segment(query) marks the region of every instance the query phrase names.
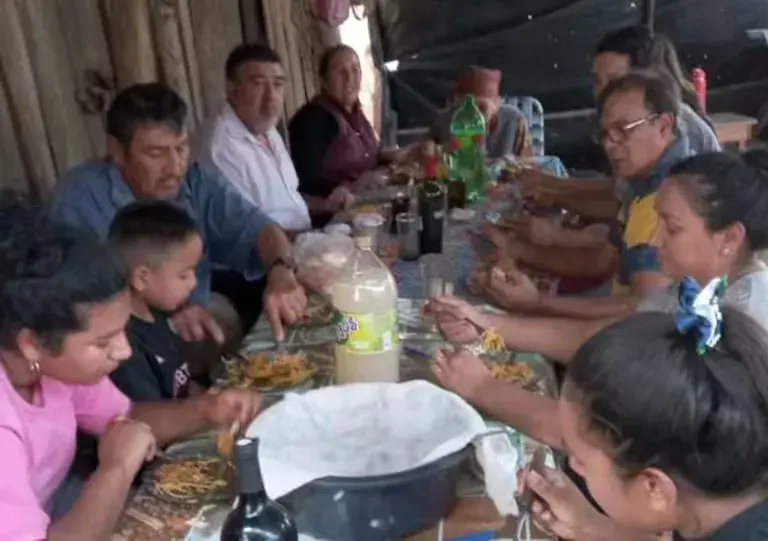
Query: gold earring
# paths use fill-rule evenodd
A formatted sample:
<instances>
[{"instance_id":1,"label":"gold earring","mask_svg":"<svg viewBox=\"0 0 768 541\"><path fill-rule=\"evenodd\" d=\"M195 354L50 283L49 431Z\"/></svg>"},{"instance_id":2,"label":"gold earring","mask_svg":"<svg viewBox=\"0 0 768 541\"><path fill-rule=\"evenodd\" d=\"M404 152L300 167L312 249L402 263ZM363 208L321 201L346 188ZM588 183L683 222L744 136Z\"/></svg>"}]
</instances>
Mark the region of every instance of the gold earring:
<instances>
[{"instance_id":1,"label":"gold earring","mask_svg":"<svg viewBox=\"0 0 768 541\"><path fill-rule=\"evenodd\" d=\"M39 361L35 358L36 359L31 359L29 362L29 368L32 375L36 377L40 375L40 365Z\"/></svg>"}]
</instances>

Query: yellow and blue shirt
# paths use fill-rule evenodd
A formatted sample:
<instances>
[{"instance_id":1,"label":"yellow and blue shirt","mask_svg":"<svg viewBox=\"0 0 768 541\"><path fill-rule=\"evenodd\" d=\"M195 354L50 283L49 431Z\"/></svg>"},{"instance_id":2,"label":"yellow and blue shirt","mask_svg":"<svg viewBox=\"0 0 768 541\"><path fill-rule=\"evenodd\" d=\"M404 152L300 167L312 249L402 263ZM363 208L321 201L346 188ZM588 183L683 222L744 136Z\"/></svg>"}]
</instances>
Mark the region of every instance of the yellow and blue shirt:
<instances>
[{"instance_id":1,"label":"yellow and blue shirt","mask_svg":"<svg viewBox=\"0 0 768 541\"><path fill-rule=\"evenodd\" d=\"M620 196L621 204L619 219L622 224L622 231L619 249L619 269L613 288L613 294L629 294L632 278L636 273L659 271L659 266L656 249L650 245L659 222L655 208L657 191L671 168L691 154L687 138L681 135L665 151L650 174L647 178L627 182Z\"/></svg>"}]
</instances>

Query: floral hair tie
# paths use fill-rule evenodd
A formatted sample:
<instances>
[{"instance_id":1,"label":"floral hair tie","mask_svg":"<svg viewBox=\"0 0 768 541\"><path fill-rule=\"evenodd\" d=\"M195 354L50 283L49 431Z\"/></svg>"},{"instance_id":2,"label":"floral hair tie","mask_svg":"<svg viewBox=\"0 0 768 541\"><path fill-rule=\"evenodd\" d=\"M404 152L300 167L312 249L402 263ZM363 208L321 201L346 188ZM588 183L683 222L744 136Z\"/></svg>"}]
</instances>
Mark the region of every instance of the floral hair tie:
<instances>
[{"instance_id":1,"label":"floral hair tie","mask_svg":"<svg viewBox=\"0 0 768 541\"><path fill-rule=\"evenodd\" d=\"M722 329L722 314L719 303L720 299L723 295L727 286L727 277L721 277L713 279L702 289L694 278L686 277L681 282L679 286L678 305L675 314L676 329L682 334L692 336L696 341L697 351L700 355L712 348L720 341Z\"/></svg>"}]
</instances>

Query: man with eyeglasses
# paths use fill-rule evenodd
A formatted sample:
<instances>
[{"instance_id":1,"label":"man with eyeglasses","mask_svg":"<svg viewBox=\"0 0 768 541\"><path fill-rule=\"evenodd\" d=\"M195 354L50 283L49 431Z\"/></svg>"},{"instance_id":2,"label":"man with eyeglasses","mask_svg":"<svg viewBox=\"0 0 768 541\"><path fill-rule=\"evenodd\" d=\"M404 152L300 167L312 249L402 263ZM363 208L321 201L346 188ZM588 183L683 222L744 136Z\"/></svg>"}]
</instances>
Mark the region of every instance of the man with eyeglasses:
<instances>
[{"instance_id":1,"label":"man with eyeglasses","mask_svg":"<svg viewBox=\"0 0 768 541\"><path fill-rule=\"evenodd\" d=\"M663 78L647 73L635 72L611 82L600 96L598 106L601 118L601 126L597 138L602 143L615 177L623 180L625 185L620 195L621 208L618 219L622 222L619 265L613 293L645 294L668 284L668 279L659 273L656 251L650 244L658 223L655 207L656 191L671 167L692 154L688 140L677 128L677 116L679 97Z\"/></svg>"},{"instance_id":2,"label":"man with eyeglasses","mask_svg":"<svg viewBox=\"0 0 768 541\"><path fill-rule=\"evenodd\" d=\"M609 262L614 276L613 295L594 298L578 298L542 296L522 278L511 283L496 283L495 289L486 291L507 308L516 312L569 317L604 317L619 316L632 310L638 296L654 292L668 285L669 281L660 271L651 240L656 228L655 195L661 182L671 167L691 154L687 137L677 129L678 98L673 87L663 77L647 72L633 72L611 82L599 97L600 128L596 136L603 146L615 178L622 179L624 186L620 194L621 209L610 239L590 249L569 252L550 250L550 260L567 259L570 265L579 265L586 269L606 264L605 254L618 253L618 257Z\"/></svg>"}]
</instances>

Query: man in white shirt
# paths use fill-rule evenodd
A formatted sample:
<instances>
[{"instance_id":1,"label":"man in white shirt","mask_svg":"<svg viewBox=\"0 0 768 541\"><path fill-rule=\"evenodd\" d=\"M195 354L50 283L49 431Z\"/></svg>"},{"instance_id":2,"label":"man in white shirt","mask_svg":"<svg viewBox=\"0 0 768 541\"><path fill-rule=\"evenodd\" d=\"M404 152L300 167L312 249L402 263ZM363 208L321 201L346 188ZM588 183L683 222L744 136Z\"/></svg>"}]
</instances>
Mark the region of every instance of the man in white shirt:
<instances>
[{"instance_id":1,"label":"man in white shirt","mask_svg":"<svg viewBox=\"0 0 768 541\"><path fill-rule=\"evenodd\" d=\"M311 225L307 205L298 191L298 178L289 153L276 127L283 112L286 79L279 56L271 49L260 44L246 43L237 47L230 53L225 66L227 101L218 115L212 119L202 131L198 156L202 167L216 170L246 198L287 231L298 232L309 229Z\"/></svg>"}]
</instances>

